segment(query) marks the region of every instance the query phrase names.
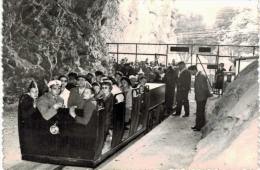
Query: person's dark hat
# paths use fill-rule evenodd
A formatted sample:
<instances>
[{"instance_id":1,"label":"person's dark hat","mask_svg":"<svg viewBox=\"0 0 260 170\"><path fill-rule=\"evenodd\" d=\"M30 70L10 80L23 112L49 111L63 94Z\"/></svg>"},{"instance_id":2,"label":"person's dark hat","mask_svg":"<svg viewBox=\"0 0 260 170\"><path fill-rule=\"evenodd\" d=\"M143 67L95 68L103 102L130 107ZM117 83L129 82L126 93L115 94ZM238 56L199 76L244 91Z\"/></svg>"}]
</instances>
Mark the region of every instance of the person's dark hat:
<instances>
[{"instance_id":1,"label":"person's dark hat","mask_svg":"<svg viewBox=\"0 0 260 170\"><path fill-rule=\"evenodd\" d=\"M114 78L109 76L108 79L111 80L112 84L113 86L113 84L117 84L117 82Z\"/></svg>"},{"instance_id":2,"label":"person's dark hat","mask_svg":"<svg viewBox=\"0 0 260 170\"><path fill-rule=\"evenodd\" d=\"M29 89L36 88L38 89L37 83L33 80L32 80L29 85L28 90L29 91L31 90Z\"/></svg>"},{"instance_id":3,"label":"person's dark hat","mask_svg":"<svg viewBox=\"0 0 260 170\"><path fill-rule=\"evenodd\" d=\"M179 61L181 62L178 62L177 66L178 64L178 66L181 65L185 65L185 62L183 61Z\"/></svg>"},{"instance_id":4,"label":"person's dark hat","mask_svg":"<svg viewBox=\"0 0 260 170\"><path fill-rule=\"evenodd\" d=\"M68 81L68 77L65 75L60 75L58 78L59 81L61 78L66 78Z\"/></svg>"},{"instance_id":5,"label":"person's dark hat","mask_svg":"<svg viewBox=\"0 0 260 170\"><path fill-rule=\"evenodd\" d=\"M94 77L94 74L92 73L87 73L87 75L85 76L90 77Z\"/></svg>"},{"instance_id":6,"label":"person's dark hat","mask_svg":"<svg viewBox=\"0 0 260 170\"><path fill-rule=\"evenodd\" d=\"M142 75L141 75L137 78L140 79L138 80L147 79L146 76Z\"/></svg>"},{"instance_id":7,"label":"person's dark hat","mask_svg":"<svg viewBox=\"0 0 260 170\"><path fill-rule=\"evenodd\" d=\"M120 71L116 71L115 75L116 75L119 74L117 75L123 76L123 73Z\"/></svg>"},{"instance_id":8,"label":"person's dark hat","mask_svg":"<svg viewBox=\"0 0 260 170\"><path fill-rule=\"evenodd\" d=\"M73 72L70 72L68 75L68 77L72 77L77 78L78 74L77 76L77 73Z\"/></svg>"},{"instance_id":9,"label":"person's dark hat","mask_svg":"<svg viewBox=\"0 0 260 170\"><path fill-rule=\"evenodd\" d=\"M103 72L101 71L96 71L95 74L95 76L102 76L103 74Z\"/></svg>"},{"instance_id":10,"label":"person's dark hat","mask_svg":"<svg viewBox=\"0 0 260 170\"><path fill-rule=\"evenodd\" d=\"M86 81L87 79L86 75L80 74L78 76L77 74L77 79L82 78L84 78Z\"/></svg>"},{"instance_id":11,"label":"person's dark hat","mask_svg":"<svg viewBox=\"0 0 260 170\"><path fill-rule=\"evenodd\" d=\"M191 65L193 66L189 66L188 69L189 70L194 71L192 70L197 70L197 66L195 65Z\"/></svg>"},{"instance_id":12,"label":"person's dark hat","mask_svg":"<svg viewBox=\"0 0 260 170\"><path fill-rule=\"evenodd\" d=\"M132 85L130 79L124 76L121 78L121 83L124 79L131 87Z\"/></svg>"},{"instance_id":13,"label":"person's dark hat","mask_svg":"<svg viewBox=\"0 0 260 170\"><path fill-rule=\"evenodd\" d=\"M97 86L101 87L101 86L98 82L94 82L93 84L92 82L92 87Z\"/></svg>"}]
</instances>

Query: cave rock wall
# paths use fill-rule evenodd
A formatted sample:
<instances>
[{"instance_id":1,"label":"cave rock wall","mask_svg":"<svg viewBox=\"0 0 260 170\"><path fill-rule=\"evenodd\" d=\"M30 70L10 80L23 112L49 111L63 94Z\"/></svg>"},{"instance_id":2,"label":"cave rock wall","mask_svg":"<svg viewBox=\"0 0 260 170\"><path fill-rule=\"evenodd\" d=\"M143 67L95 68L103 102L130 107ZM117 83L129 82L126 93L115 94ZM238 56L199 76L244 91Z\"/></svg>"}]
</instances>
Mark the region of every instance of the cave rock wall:
<instances>
[{"instance_id":1,"label":"cave rock wall","mask_svg":"<svg viewBox=\"0 0 260 170\"><path fill-rule=\"evenodd\" d=\"M5 0L3 3L4 10L3 17L4 21L3 30L3 64L4 74L3 78L5 95L17 95L24 91L29 79L43 80L44 79L49 80L60 74L65 74L70 71L83 72L94 71L93 68L105 71L108 65L106 58L107 53L105 40L100 33L101 28L105 21L103 10L107 4L108 0L56 0L52 1L44 0L23 0L19 1L13 0Z\"/></svg>"}]
</instances>

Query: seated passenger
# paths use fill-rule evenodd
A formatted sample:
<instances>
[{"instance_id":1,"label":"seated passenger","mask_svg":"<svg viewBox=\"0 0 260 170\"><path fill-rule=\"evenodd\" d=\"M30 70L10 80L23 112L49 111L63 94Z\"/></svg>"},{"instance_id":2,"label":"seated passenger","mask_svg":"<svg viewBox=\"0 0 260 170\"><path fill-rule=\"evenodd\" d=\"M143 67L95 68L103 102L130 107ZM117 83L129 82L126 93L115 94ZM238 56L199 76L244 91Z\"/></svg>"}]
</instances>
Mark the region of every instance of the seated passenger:
<instances>
[{"instance_id":1,"label":"seated passenger","mask_svg":"<svg viewBox=\"0 0 260 170\"><path fill-rule=\"evenodd\" d=\"M102 90L104 94L104 99L103 97L104 101L106 117L105 134L109 132L107 131L110 129L112 129L112 122L113 106L113 96L111 92L112 88L112 86L111 82L107 81L106 81L102 83Z\"/></svg>"},{"instance_id":2,"label":"seated passenger","mask_svg":"<svg viewBox=\"0 0 260 170\"><path fill-rule=\"evenodd\" d=\"M147 82L147 80L145 76L140 76L139 79L139 83L137 87L138 88L139 88L141 93L145 92L144 91L144 88Z\"/></svg>"},{"instance_id":3,"label":"seated passenger","mask_svg":"<svg viewBox=\"0 0 260 170\"><path fill-rule=\"evenodd\" d=\"M66 87L69 91L71 89L75 87L76 87L77 83L77 75L78 77L77 73L71 72L68 74L68 83Z\"/></svg>"},{"instance_id":4,"label":"seated passenger","mask_svg":"<svg viewBox=\"0 0 260 170\"><path fill-rule=\"evenodd\" d=\"M37 85L35 81L32 81L29 86L28 91L28 92L22 95L19 100L18 111L18 119L22 120L18 122L20 122L23 124L21 125L29 126L33 123L33 119L32 116L37 113L39 113L36 111L38 111L36 106L37 102L38 94L38 89Z\"/></svg>"},{"instance_id":5,"label":"seated passenger","mask_svg":"<svg viewBox=\"0 0 260 170\"><path fill-rule=\"evenodd\" d=\"M121 95L116 95L123 92L122 91L118 86L117 82L116 81L113 77L109 77L107 78L111 81L112 85L112 87L111 94L112 92L113 96L116 96L116 101L114 102L119 103L120 103L124 101L124 97L121 93Z\"/></svg>"},{"instance_id":6,"label":"seated passenger","mask_svg":"<svg viewBox=\"0 0 260 170\"><path fill-rule=\"evenodd\" d=\"M28 146L28 141L31 146L30 149L37 148L38 151L37 144L39 143L38 138L35 139L34 131L35 132L37 133L37 131L41 125L38 120L42 119L41 115L38 110L36 106L37 105L38 91L39 93L38 87L35 81L32 81L29 86L28 89L27 93L21 95L19 99L18 110L18 122L19 140L21 152L23 152L27 150L28 149L24 149Z\"/></svg>"},{"instance_id":7,"label":"seated passenger","mask_svg":"<svg viewBox=\"0 0 260 170\"><path fill-rule=\"evenodd\" d=\"M122 86L121 88L123 92L125 95L126 99L126 103L125 108L126 108L125 115L125 122L130 123L130 119L132 108L132 89L130 80L126 77L122 77L121 82Z\"/></svg>"},{"instance_id":8,"label":"seated passenger","mask_svg":"<svg viewBox=\"0 0 260 170\"><path fill-rule=\"evenodd\" d=\"M58 78L61 82L61 91L59 96L62 98L63 98L64 102L65 109L66 107L67 109L68 100L70 93L70 92L66 87L68 83L68 79L67 76L63 75L62 75Z\"/></svg>"},{"instance_id":9,"label":"seated passenger","mask_svg":"<svg viewBox=\"0 0 260 170\"><path fill-rule=\"evenodd\" d=\"M91 88L91 86L87 80L87 78L83 75L78 75L77 80L77 82L78 86L74 88L73 87L70 91L70 95L68 99L68 107L75 106L80 109L81 106L83 101L83 94L85 90Z\"/></svg>"},{"instance_id":10,"label":"seated passenger","mask_svg":"<svg viewBox=\"0 0 260 170\"><path fill-rule=\"evenodd\" d=\"M101 91L101 87L99 83L95 82L93 84L92 82L92 87L94 90L94 92L95 96L94 94L95 99L98 99L103 98L104 94L102 90Z\"/></svg>"},{"instance_id":11,"label":"seated passenger","mask_svg":"<svg viewBox=\"0 0 260 170\"><path fill-rule=\"evenodd\" d=\"M83 110L83 116L77 116L75 112L75 110L76 106L74 106L70 107L70 111L69 112L71 116L75 119L76 123L82 124L83 125L87 125L91 118L93 113L97 108L97 103L94 97L94 92L93 88L87 88L89 89L85 89L82 95L83 99L82 107L81 107Z\"/></svg>"},{"instance_id":12,"label":"seated passenger","mask_svg":"<svg viewBox=\"0 0 260 170\"><path fill-rule=\"evenodd\" d=\"M133 88L136 88L138 84L137 81L137 76L133 75L130 75L129 78L131 82Z\"/></svg>"},{"instance_id":13,"label":"seated passenger","mask_svg":"<svg viewBox=\"0 0 260 170\"><path fill-rule=\"evenodd\" d=\"M61 82L58 80L53 80L48 83L49 91L49 92L40 97L37 103L37 107L40 112L42 116L45 120L49 120L50 119L57 114L57 110L60 108L64 107L64 100L58 95L60 94Z\"/></svg>"},{"instance_id":14,"label":"seated passenger","mask_svg":"<svg viewBox=\"0 0 260 170\"><path fill-rule=\"evenodd\" d=\"M104 73L101 71L97 71L95 72L96 82L101 83L101 78L103 77Z\"/></svg>"},{"instance_id":15,"label":"seated passenger","mask_svg":"<svg viewBox=\"0 0 260 170\"><path fill-rule=\"evenodd\" d=\"M161 67L155 67L154 70L154 82L157 83L161 83L162 82L161 71Z\"/></svg>"},{"instance_id":16,"label":"seated passenger","mask_svg":"<svg viewBox=\"0 0 260 170\"><path fill-rule=\"evenodd\" d=\"M86 76L88 82L91 84L95 82L95 77L92 73L88 73Z\"/></svg>"},{"instance_id":17,"label":"seated passenger","mask_svg":"<svg viewBox=\"0 0 260 170\"><path fill-rule=\"evenodd\" d=\"M116 71L115 75L115 79L117 83L117 85L120 89L121 85L121 79L123 75L124 74L120 71Z\"/></svg>"}]
</instances>

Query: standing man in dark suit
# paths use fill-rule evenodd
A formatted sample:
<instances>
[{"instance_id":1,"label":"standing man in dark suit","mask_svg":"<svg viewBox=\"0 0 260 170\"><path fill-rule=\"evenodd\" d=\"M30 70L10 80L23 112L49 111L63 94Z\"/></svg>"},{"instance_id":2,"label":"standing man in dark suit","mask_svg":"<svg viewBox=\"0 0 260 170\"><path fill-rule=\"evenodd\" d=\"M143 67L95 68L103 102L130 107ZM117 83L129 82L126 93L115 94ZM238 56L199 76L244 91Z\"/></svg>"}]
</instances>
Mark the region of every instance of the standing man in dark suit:
<instances>
[{"instance_id":1,"label":"standing man in dark suit","mask_svg":"<svg viewBox=\"0 0 260 170\"><path fill-rule=\"evenodd\" d=\"M209 90L207 81L206 76L201 73L201 72L196 69L198 68L194 65L188 68L193 76L194 74L195 76L194 88L195 94L195 98L197 107L196 110L196 122L194 127L191 128L195 131L200 131L202 127L206 124L205 111L205 107L207 100L207 98L211 96L211 94Z\"/></svg>"},{"instance_id":2,"label":"standing man in dark suit","mask_svg":"<svg viewBox=\"0 0 260 170\"><path fill-rule=\"evenodd\" d=\"M178 76L178 71L171 66L169 66L166 71L164 78L164 82L166 85L165 100L165 104L167 112L167 114L171 114L173 111L174 98L175 94L175 89Z\"/></svg>"},{"instance_id":3,"label":"standing man in dark suit","mask_svg":"<svg viewBox=\"0 0 260 170\"><path fill-rule=\"evenodd\" d=\"M186 69L186 66L184 62L182 61L178 63L179 71L179 76L177 80L177 86L176 103L177 101L176 113L172 115L174 116L178 116L181 114L182 106L183 105L184 105L185 115L182 117L188 117L189 115L189 105L188 94L190 90L191 86L191 76L190 72Z\"/></svg>"}]
</instances>

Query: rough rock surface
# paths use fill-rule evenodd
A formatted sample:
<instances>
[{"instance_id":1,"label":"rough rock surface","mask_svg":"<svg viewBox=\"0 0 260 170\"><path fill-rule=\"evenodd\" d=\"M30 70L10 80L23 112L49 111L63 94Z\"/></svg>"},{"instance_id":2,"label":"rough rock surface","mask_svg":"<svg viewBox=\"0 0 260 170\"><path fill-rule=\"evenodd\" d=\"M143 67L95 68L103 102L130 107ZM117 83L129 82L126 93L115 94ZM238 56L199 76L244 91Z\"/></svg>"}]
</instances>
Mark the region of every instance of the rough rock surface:
<instances>
[{"instance_id":1,"label":"rough rock surface","mask_svg":"<svg viewBox=\"0 0 260 170\"><path fill-rule=\"evenodd\" d=\"M257 70L258 66L258 62L256 61L252 63L239 74L236 80L229 84L223 96L215 103L208 103L209 106L207 111L209 120L203 130L203 138L197 146L197 153L190 168L216 168L221 167L221 169L229 169L235 166L235 169L249 168L256 169L257 161L257 153L255 149L257 148L257 116L259 112L258 105L258 74Z\"/></svg>"},{"instance_id":2,"label":"rough rock surface","mask_svg":"<svg viewBox=\"0 0 260 170\"><path fill-rule=\"evenodd\" d=\"M57 0L53 1L43 0L23 0L19 1L9 0L3 3L4 9L3 20L4 18L3 35L3 47L4 87L5 93L10 95L15 94L20 94L26 86L27 78L33 78L37 80L50 79L57 74L64 74L71 70L81 72L92 71L92 68L103 70L108 66L106 59L106 45L104 39L100 34L100 29L105 20L102 12L108 0Z\"/></svg>"}]
</instances>

